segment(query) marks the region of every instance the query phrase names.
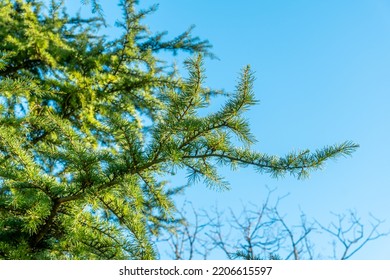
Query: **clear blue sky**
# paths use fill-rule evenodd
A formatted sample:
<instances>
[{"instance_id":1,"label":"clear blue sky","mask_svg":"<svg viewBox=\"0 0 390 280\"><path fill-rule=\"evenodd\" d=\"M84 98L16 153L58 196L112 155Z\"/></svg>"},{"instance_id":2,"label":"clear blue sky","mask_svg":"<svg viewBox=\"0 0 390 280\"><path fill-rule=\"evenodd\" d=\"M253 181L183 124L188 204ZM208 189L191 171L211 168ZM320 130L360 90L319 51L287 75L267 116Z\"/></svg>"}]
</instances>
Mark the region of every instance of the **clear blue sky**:
<instances>
[{"instance_id":1,"label":"clear blue sky","mask_svg":"<svg viewBox=\"0 0 390 280\"><path fill-rule=\"evenodd\" d=\"M314 149L348 140L360 144L358 151L351 157L328 162L324 170L313 173L309 179L301 181L288 177L276 180L257 173L250 168L232 173L225 172L226 178L231 182L232 190L225 192L210 190L199 184L188 190L186 198L192 201L196 208L208 208L217 202L220 207L239 207L248 201L261 204L267 192L264 186L277 187L280 195L291 193L282 204L282 211L292 219L298 218L300 209L308 215L326 223L331 217L330 212L340 213L353 208L364 218L370 213L387 221L381 230L390 230L390 108L390 2L385 0L362 1L358 0L298 1L278 0L214 1L200 0L162 0L158 1L141 1L142 7L159 2L159 10L144 21L152 31L168 31L171 37L180 33L192 24L196 25L194 34L212 43L214 52L220 60L206 60L207 86L233 91L240 69L248 63L256 73L255 92L260 103L247 114L254 134L259 142L253 148L262 152L281 155L295 149ZM390 259L390 236L370 243L356 255L354 259ZM109 11L104 4L106 16L117 17L117 10L111 6Z\"/></svg>"}]
</instances>

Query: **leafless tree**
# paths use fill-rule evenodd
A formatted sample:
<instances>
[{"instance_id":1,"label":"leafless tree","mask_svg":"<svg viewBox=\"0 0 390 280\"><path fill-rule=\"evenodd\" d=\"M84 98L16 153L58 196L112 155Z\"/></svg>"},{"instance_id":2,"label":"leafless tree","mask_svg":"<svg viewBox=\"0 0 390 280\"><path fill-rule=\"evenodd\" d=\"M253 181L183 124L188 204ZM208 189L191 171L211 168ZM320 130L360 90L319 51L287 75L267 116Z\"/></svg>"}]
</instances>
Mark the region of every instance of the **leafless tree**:
<instances>
[{"instance_id":1,"label":"leafless tree","mask_svg":"<svg viewBox=\"0 0 390 280\"><path fill-rule=\"evenodd\" d=\"M378 219L371 214L370 228L368 230L362 222L360 217L358 217L356 211L351 210L346 214L337 214L331 213L337 218L337 222L333 222L326 227L317 222L315 223L324 231L333 237L333 258L344 260L349 259L369 242L390 234L381 232L379 230L380 225L384 223L384 221ZM337 245L341 245L341 249L339 251Z\"/></svg>"},{"instance_id":2,"label":"leafless tree","mask_svg":"<svg viewBox=\"0 0 390 280\"><path fill-rule=\"evenodd\" d=\"M252 204L246 205L238 216L231 208L227 214L215 207L210 211L196 211L192 205L188 203L177 213L180 222L167 230L163 238L159 240L159 244L165 244L166 251L171 259L208 259L212 253L219 251L228 259L243 259L247 260L266 259L339 259L344 260L350 258L370 242L389 234L379 230L384 222L371 215L369 224L364 224L358 216L355 211L349 211L345 214L333 214L337 221L325 226L317 220L313 219L309 220L304 213L300 213L300 222L295 225L288 224L287 216L280 213L279 206L284 197L277 198L275 203L271 203L274 190L270 190L263 204L259 206ZM329 256L316 252L315 244L320 241L324 243L326 239L332 246L328 246L333 252ZM190 213L185 212L189 207Z\"/></svg>"},{"instance_id":3,"label":"leafless tree","mask_svg":"<svg viewBox=\"0 0 390 280\"><path fill-rule=\"evenodd\" d=\"M166 244L170 248L166 252L171 259L178 260L185 260L183 259L191 260L195 257L203 259L207 259L209 253L212 249L208 241L203 238L202 234L206 227L210 225L206 223L202 223L202 216L199 212L195 210L191 203L186 201L180 211L177 211L176 223L173 224L165 228L165 234L163 234L157 242ZM191 222L189 222L188 214L192 217ZM190 208L191 213L187 212L186 208Z\"/></svg>"}]
</instances>

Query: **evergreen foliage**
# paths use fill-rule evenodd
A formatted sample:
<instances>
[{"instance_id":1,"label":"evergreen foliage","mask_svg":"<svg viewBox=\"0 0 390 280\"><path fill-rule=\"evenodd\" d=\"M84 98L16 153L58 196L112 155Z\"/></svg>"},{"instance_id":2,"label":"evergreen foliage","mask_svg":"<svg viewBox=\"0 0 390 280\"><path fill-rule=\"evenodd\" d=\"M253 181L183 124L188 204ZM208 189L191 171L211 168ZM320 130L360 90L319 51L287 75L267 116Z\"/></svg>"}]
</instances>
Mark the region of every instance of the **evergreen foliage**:
<instances>
[{"instance_id":1,"label":"evergreen foliage","mask_svg":"<svg viewBox=\"0 0 390 280\"><path fill-rule=\"evenodd\" d=\"M192 36L190 29L172 40L165 40L165 33L151 34L140 21L153 10L135 11L135 0L121 1L123 20L118 23L123 33L115 39L110 40L100 33L105 24L98 1L92 1L96 17L84 18L67 14L62 1L51 1L47 8L43 1L0 0L0 259L152 259L157 256L150 236L157 235L164 224L173 222L171 213L175 208L171 196L181 189L167 189L162 178L178 169L187 169L190 182L201 178L212 188L227 188L227 184L217 171L218 166L244 167L249 166L276 177L287 173L300 178L321 167L327 159L350 154L358 147L350 141L313 152L305 151L278 157L253 151L249 147L255 140L243 115L256 102L252 88L253 74L248 66L244 68L235 92L218 111L200 116L199 110L210 106L210 98L219 93L206 88L202 56L211 56L209 43ZM156 53L162 50L175 52L186 51L195 55L185 63L190 77L184 79L177 73L169 73L158 60ZM233 135L244 145L238 148Z\"/></svg>"}]
</instances>

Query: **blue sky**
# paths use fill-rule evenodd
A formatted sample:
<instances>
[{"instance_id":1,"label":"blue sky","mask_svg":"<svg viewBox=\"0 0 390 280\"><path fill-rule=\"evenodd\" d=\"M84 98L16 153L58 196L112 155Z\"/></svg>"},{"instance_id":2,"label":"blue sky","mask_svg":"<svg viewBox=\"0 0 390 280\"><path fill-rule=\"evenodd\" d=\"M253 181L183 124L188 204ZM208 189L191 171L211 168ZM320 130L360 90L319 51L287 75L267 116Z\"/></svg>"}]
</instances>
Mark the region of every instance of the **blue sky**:
<instances>
[{"instance_id":1,"label":"blue sky","mask_svg":"<svg viewBox=\"0 0 390 280\"><path fill-rule=\"evenodd\" d=\"M229 191L221 192L207 189L200 183L187 190L186 196L196 208L208 208L218 203L220 208L232 207L238 210L249 201L261 205L267 192L266 187L277 188L277 195L290 194L281 205L282 210L292 221L299 216L300 210L326 224L332 217L330 212L340 213L352 208L365 219L369 213L387 221L382 228L383 232L390 229L390 145L389 123L390 119L390 2L383 0L362 1L358 0L298 1L276 0L216 1L196 0L162 0L158 1L141 1L142 8L159 2L159 10L143 21L154 31L168 31L168 37L173 37L192 25L197 25L193 34L210 41L219 60L206 60L207 86L233 91L241 68L249 63L256 74L255 93L260 103L252 108L247 114L252 130L258 141L252 148L271 154L283 155L292 150L309 148L315 149L349 140L361 145L352 157L328 162L323 170L312 173L309 179L301 181L288 177L276 180L257 173L250 168L233 172L223 171L233 188ZM390 259L390 236L370 243L355 255L354 259ZM113 19L119 13L112 5L108 8L102 0L106 15ZM176 178L174 184L183 182L183 178ZM184 56L174 58L179 64Z\"/></svg>"},{"instance_id":2,"label":"blue sky","mask_svg":"<svg viewBox=\"0 0 390 280\"><path fill-rule=\"evenodd\" d=\"M152 31L167 30L173 36L192 24L196 25L194 34L209 40L213 45L213 51L220 60L207 60L207 85L233 92L240 69L248 63L256 73L255 92L260 103L247 114L252 130L258 141L254 148L263 152L282 155L292 150L308 148L314 149L348 140L360 144L360 148L349 158L328 162L324 170L313 173L309 179L301 181L288 177L276 180L257 173L250 169L226 174L232 186L232 191L222 193L207 189L201 185L194 186L186 194L195 207L208 208L216 202L222 207L240 207L248 201L261 204L266 193L265 185L271 188L277 187L279 195L290 193L281 206L289 218L298 217L300 209L308 215L326 223L332 218L330 212L340 213L353 208L364 218L369 212L381 219L390 220L390 151L389 147L390 99L390 3L386 1L253 1L161 1L157 12L145 20ZM390 259L390 236L370 243L356 255L355 259ZM390 224L387 220L382 229L389 230Z\"/></svg>"}]
</instances>

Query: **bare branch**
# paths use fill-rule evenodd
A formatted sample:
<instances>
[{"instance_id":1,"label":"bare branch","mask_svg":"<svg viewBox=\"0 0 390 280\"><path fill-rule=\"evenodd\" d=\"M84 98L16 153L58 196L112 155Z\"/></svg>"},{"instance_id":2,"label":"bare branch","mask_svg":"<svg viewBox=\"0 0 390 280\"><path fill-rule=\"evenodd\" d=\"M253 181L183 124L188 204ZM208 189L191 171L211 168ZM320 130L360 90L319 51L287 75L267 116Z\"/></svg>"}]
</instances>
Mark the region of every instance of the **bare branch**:
<instances>
[{"instance_id":1,"label":"bare branch","mask_svg":"<svg viewBox=\"0 0 390 280\"><path fill-rule=\"evenodd\" d=\"M331 223L328 227L323 226L322 224L317 221L316 222L322 230L328 233L332 236L336 238L333 243L334 251L334 258L338 258L344 260L351 258L354 254L360 250L369 242L390 234L390 232L382 233L384 232L379 232L378 228L385 222L376 218L370 213L370 218L374 220L370 222L371 229L368 234L364 234L365 226L363 225L355 212L350 210L347 217L346 215L338 215L334 214L337 218L337 226L335 223ZM343 246L343 250L340 257L337 257L336 251L337 242ZM347 222L345 218L349 218Z\"/></svg>"}]
</instances>

